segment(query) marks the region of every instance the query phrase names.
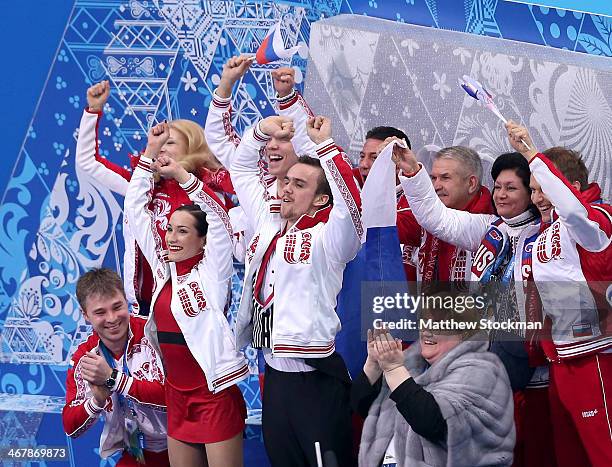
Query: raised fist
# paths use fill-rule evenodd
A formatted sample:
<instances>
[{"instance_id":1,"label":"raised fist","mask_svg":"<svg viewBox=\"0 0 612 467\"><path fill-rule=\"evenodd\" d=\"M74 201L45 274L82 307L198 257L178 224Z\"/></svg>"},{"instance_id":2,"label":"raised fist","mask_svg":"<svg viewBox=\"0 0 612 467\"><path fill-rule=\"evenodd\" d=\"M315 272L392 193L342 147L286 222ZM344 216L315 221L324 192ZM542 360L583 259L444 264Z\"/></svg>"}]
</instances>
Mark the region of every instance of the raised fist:
<instances>
[{"instance_id":1,"label":"raised fist","mask_svg":"<svg viewBox=\"0 0 612 467\"><path fill-rule=\"evenodd\" d=\"M241 55L232 57L224 64L220 82L217 88L216 92L219 97L226 98L231 96L232 89L235 83L244 76L254 60L254 56L249 56Z\"/></svg>"},{"instance_id":2,"label":"raised fist","mask_svg":"<svg viewBox=\"0 0 612 467\"><path fill-rule=\"evenodd\" d=\"M102 111L103 108L109 96L110 92L110 86L108 81L106 80L100 82L89 87L87 91L87 101L89 110L96 112Z\"/></svg>"},{"instance_id":3,"label":"raised fist","mask_svg":"<svg viewBox=\"0 0 612 467\"><path fill-rule=\"evenodd\" d=\"M164 178L169 179L174 179L180 183L184 183L188 181L189 175L185 168L175 160L168 156L159 156L152 165L152 168Z\"/></svg>"},{"instance_id":4,"label":"raised fist","mask_svg":"<svg viewBox=\"0 0 612 467\"><path fill-rule=\"evenodd\" d=\"M266 134L277 139L289 140L293 137L295 130L292 119L282 116L271 116L262 120L259 125L261 130Z\"/></svg>"},{"instance_id":5,"label":"raised fist","mask_svg":"<svg viewBox=\"0 0 612 467\"><path fill-rule=\"evenodd\" d=\"M152 158L158 157L157 156L166 142L170 136L169 124L165 121L154 126L149 130L148 135L148 139L147 146L145 152L145 156Z\"/></svg>"},{"instance_id":6,"label":"raised fist","mask_svg":"<svg viewBox=\"0 0 612 467\"><path fill-rule=\"evenodd\" d=\"M331 121L329 118L322 116L316 116L308 119L307 124L307 133L310 138L315 144L319 144L323 142L332 137L332 132Z\"/></svg>"},{"instance_id":7,"label":"raised fist","mask_svg":"<svg viewBox=\"0 0 612 467\"><path fill-rule=\"evenodd\" d=\"M271 72L273 80L273 84L278 96L282 98L288 96L293 90L295 83L295 70L290 67L281 67Z\"/></svg>"}]
</instances>

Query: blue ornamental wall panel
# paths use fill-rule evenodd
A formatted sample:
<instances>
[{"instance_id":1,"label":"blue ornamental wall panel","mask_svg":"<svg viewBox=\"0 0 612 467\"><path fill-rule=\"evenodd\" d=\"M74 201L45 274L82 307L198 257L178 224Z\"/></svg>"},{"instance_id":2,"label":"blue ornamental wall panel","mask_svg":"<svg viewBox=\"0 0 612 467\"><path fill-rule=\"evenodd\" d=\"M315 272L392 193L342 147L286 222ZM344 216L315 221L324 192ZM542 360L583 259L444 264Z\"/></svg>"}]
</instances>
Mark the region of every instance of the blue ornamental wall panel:
<instances>
[{"instance_id":1,"label":"blue ornamental wall panel","mask_svg":"<svg viewBox=\"0 0 612 467\"><path fill-rule=\"evenodd\" d=\"M122 198L75 170L74 155L80 117L86 104L85 91L92 83L108 78L113 92L105 108L98 136L102 156L128 168L128 155L144 149L148 127L164 119L189 118L203 124L213 91L218 83L224 62L233 55L254 52L271 26L282 19L285 44L309 43L312 22L342 13L353 13L426 26L520 41L612 58L612 22L611 18L497 0L298 0L294 1L146 0L76 0L59 44L39 44L57 50L35 114L26 133L6 136L22 143L19 153L5 155L5 170L14 175L1 182L0 227L0 446L42 444L68 446L72 460L64 465L115 465L115 459L100 460L97 453L100 424L78 440L69 440L61 430L60 413L70 355L90 331L81 314L74 294L78 276L92 267L103 265L122 271ZM234 126L241 132L261 117L273 114L275 103L270 71L279 65L253 65L234 93ZM251 415L247 436L258 438L257 422L261 408L256 351L247 349L252 378L241 385ZM295 67L299 90L308 78L307 54L303 53L283 64ZM265 465L260 442L247 442L246 465ZM233 283L232 311L238 306L242 271L237 265ZM36 15L36 1L14 1L14 8L31 8L31 15ZM46 465L42 463L8 463L1 465ZM17 96L6 108L20 104Z\"/></svg>"}]
</instances>

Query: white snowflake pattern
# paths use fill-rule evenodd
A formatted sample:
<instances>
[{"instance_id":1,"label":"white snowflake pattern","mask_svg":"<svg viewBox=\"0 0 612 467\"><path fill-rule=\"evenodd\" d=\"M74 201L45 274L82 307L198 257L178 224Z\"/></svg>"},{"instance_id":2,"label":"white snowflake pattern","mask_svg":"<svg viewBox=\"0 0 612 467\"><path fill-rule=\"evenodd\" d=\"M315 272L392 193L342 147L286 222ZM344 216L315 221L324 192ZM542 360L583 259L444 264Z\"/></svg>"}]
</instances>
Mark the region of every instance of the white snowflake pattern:
<instances>
[{"instance_id":1,"label":"white snowflake pattern","mask_svg":"<svg viewBox=\"0 0 612 467\"><path fill-rule=\"evenodd\" d=\"M184 91L188 91L190 90L195 92L197 90L195 84L198 80L198 78L194 76L192 76L190 71L187 71L185 75L179 79L184 83L185 83L184 87Z\"/></svg>"},{"instance_id":2,"label":"white snowflake pattern","mask_svg":"<svg viewBox=\"0 0 612 467\"><path fill-rule=\"evenodd\" d=\"M410 57L414 56L414 51L420 49L420 47L417 42L412 39L405 39L399 44L403 47L408 48L408 52Z\"/></svg>"},{"instance_id":3,"label":"white snowflake pattern","mask_svg":"<svg viewBox=\"0 0 612 467\"><path fill-rule=\"evenodd\" d=\"M458 48L453 50L453 55L455 56L459 56L461 61L462 65L465 65L467 59L471 58L471 52L468 50L464 48Z\"/></svg>"},{"instance_id":4,"label":"white snowflake pattern","mask_svg":"<svg viewBox=\"0 0 612 467\"><path fill-rule=\"evenodd\" d=\"M190 113L193 115L191 116L196 116L197 114L197 110L194 108L193 107L190 111Z\"/></svg>"},{"instance_id":5,"label":"white snowflake pattern","mask_svg":"<svg viewBox=\"0 0 612 467\"><path fill-rule=\"evenodd\" d=\"M435 80L436 81L432 87L435 91L440 91L440 96L443 100L445 98L445 94L450 92L451 88L446 84L446 73L443 73L439 76L437 72L433 72Z\"/></svg>"}]
</instances>

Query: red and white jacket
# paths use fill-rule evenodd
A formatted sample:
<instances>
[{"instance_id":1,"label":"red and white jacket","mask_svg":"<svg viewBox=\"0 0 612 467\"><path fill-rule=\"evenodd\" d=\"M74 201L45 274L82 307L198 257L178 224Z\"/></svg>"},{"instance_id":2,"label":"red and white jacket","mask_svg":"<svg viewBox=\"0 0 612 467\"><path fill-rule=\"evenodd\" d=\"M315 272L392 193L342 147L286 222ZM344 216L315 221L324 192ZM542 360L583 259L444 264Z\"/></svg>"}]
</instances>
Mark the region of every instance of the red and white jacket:
<instances>
[{"instance_id":1,"label":"red and white jacket","mask_svg":"<svg viewBox=\"0 0 612 467\"><path fill-rule=\"evenodd\" d=\"M221 98L213 91L212 100L208 112L205 127L205 136L210 149L224 167L229 168L241 139L232 124L232 98ZM316 155L316 146L307 135L306 126L307 119L314 115L310 108L299 92L295 91L283 98L277 97L277 113L292 119L294 123L295 133L291 141L297 155ZM254 230L241 206L230 209L230 215L237 240L234 245L234 254L238 260L243 262L246 254L246 246L253 236ZM276 178L266 173L263 155L264 146L260 150L260 167L259 178L260 182L265 188L264 197L268 200L277 198L277 187Z\"/></svg>"},{"instance_id":2,"label":"red and white jacket","mask_svg":"<svg viewBox=\"0 0 612 467\"><path fill-rule=\"evenodd\" d=\"M167 261L167 255L161 246L161 239L149 206L155 189L151 167L152 159L142 156L132 177L125 200L125 216L140 248L152 268L154 281L151 311L164 285L168 280L172 281L171 311L183 335L190 351L204 372L210 391L216 393L248 377L248 367L244 356L235 349L235 341L225 314L230 295L231 279L233 271L232 256L232 227L225 207L214 193L192 174L187 182L181 185L189 199L207 214L208 229L203 259L187 274L178 276L175 263ZM154 347L159 350L154 313L149 313L145 333Z\"/></svg>"},{"instance_id":3,"label":"red and white jacket","mask_svg":"<svg viewBox=\"0 0 612 467\"><path fill-rule=\"evenodd\" d=\"M513 237L516 248L513 268L514 288L520 320L525 323L531 315L530 298L523 285L531 276L525 265L525 257L530 258L528 253L539 230L539 224L534 221L527 222L528 217L525 212L513 220L516 221L524 217L526 222L517 222L517 226L511 226L498 216L491 214L480 214L448 208L442 202L436 194L429 176L423 165L415 175L408 177L400 175L400 179L415 218L424 230L437 239L455 245L457 249L471 252L472 265L469 277L471 281L479 281L483 273L496 257L484 248L483 239L492 227L503 237ZM548 368L546 364L537 368L528 386L538 387L548 385Z\"/></svg>"},{"instance_id":4,"label":"red and white jacket","mask_svg":"<svg viewBox=\"0 0 612 467\"><path fill-rule=\"evenodd\" d=\"M598 185L594 184L581 193L576 190L550 161L543 154L539 154L530 161L531 172L554 207L552 222L536 239L532 255L532 272L542 303L543 313L552 320L552 335L558 358L569 358L598 352L612 348L612 304L609 300L612 295L612 206L598 202L601 195Z\"/></svg>"},{"instance_id":5,"label":"red and white jacket","mask_svg":"<svg viewBox=\"0 0 612 467\"><path fill-rule=\"evenodd\" d=\"M334 205L320 210L312 216L304 215L277 240L275 251L274 307L271 340L274 357L321 358L331 355L335 349L335 335L340 329L340 322L335 311L337 296L342 286L343 273L346 263L356 257L363 232L360 194L346 156L340 153L332 139L317 145L317 153L334 196ZM239 348L251 343L253 324L253 276L261 265L263 257L273 239L286 225L280 214L280 204L265 201L264 188L259 181L258 152L269 139L258 126L247 130L234 156L230 172L240 202L256 233L247 248L244 287L236 322L236 341Z\"/></svg>"},{"instance_id":6,"label":"red and white jacket","mask_svg":"<svg viewBox=\"0 0 612 467\"><path fill-rule=\"evenodd\" d=\"M412 256L416 257L417 271L417 281L430 281L435 280L452 282L469 280L472 262L473 252L455 247L453 244L445 242L435 237L422 228L417 221L406 200L401 206L398 202L397 217L397 223L399 239L404 251L410 248L414 249ZM479 214L493 214L490 192L486 187L482 187L464 210L468 212ZM436 268L438 272L437 277L433 277ZM407 199L404 194L403 199Z\"/></svg>"},{"instance_id":7,"label":"red and white jacket","mask_svg":"<svg viewBox=\"0 0 612 467\"><path fill-rule=\"evenodd\" d=\"M100 454L103 459L127 447L127 435L124 422L125 414L118 400L119 394L132 401L139 427L145 438L145 449L156 452L167 450L167 432L166 409L164 386L164 374L160 355L144 334L145 320L131 315L129 322L129 334L126 360L130 375L120 372L111 396L104 407L97 407L88 383L83 378L81 372L81 357L91 350L99 354L99 337L95 332L78 347L71 360L66 380L66 404L63 409L62 416L64 430L68 436L75 438L87 431L103 414L105 421L100 441ZM124 368L123 356L115 362L118 369Z\"/></svg>"},{"instance_id":8,"label":"red and white jacket","mask_svg":"<svg viewBox=\"0 0 612 467\"><path fill-rule=\"evenodd\" d=\"M80 124L76 150L75 163L77 171L90 177L92 181L100 186L104 186L123 197L126 195L132 174L129 170L111 162L99 155L98 135L102 112L90 112L85 108ZM138 300L142 298L147 301L151 301L152 293L152 285L151 272L148 265L139 251L133 235L124 219L123 229L125 245L123 279L124 277L124 287L128 301L138 312ZM161 239L162 248L165 249L165 233L169 217L176 208L182 205L191 203L188 197L175 181L162 179L156 184L150 208ZM232 190L228 172L224 170L213 173L205 169L198 172L198 177L205 180L216 191L222 192ZM132 157L131 162L134 167L138 163L138 157Z\"/></svg>"}]
</instances>

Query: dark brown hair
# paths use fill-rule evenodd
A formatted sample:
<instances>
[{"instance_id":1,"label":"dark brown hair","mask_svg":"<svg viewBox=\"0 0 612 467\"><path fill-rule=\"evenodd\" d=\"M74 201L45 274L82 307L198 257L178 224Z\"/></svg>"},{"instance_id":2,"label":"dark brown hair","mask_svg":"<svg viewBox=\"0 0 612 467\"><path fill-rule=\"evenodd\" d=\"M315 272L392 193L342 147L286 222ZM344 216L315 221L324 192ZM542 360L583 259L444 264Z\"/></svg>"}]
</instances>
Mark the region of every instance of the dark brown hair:
<instances>
[{"instance_id":1,"label":"dark brown hair","mask_svg":"<svg viewBox=\"0 0 612 467\"><path fill-rule=\"evenodd\" d=\"M206 213L201 210L200 207L194 204L189 205L185 205L181 206L175 210L175 212L180 211L189 213L194 218L196 230L197 230L200 237L203 237L207 235L208 225L206 215Z\"/></svg>"},{"instance_id":2,"label":"dark brown hair","mask_svg":"<svg viewBox=\"0 0 612 467\"><path fill-rule=\"evenodd\" d=\"M114 293L119 292L125 297L125 293L121 277L113 270L106 268L94 268L82 275L77 282L76 291L77 300L82 310L85 311L85 305L88 297L97 294L104 297L112 296Z\"/></svg>"},{"instance_id":3,"label":"dark brown hair","mask_svg":"<svg viewBox=\"0 0 612 467\"><path fill-rule=\"evenodd\" d=\"M305 155L298 157L297 163L305 164L312 167L316 167L319 171L319 176L317 180L317 186L316 190L315 195L327 195L329 199L325 207L333 203L333 195L328 181L319 159L315 158Z\"/></svg>"},{"instance_id":4,"label":"dark brown hair","mask_svg":"<svg viewBox=\"0 0 612 467\"><path fill-rule=\"evenodd\" d=\"M557 168L571 184L577 181L579 182L581 186L580 190L582 191L586 189L588 185L588 170L579 153L568 148L556 146L546 150L543 153Z\"/></svg>"}]
</instances>

